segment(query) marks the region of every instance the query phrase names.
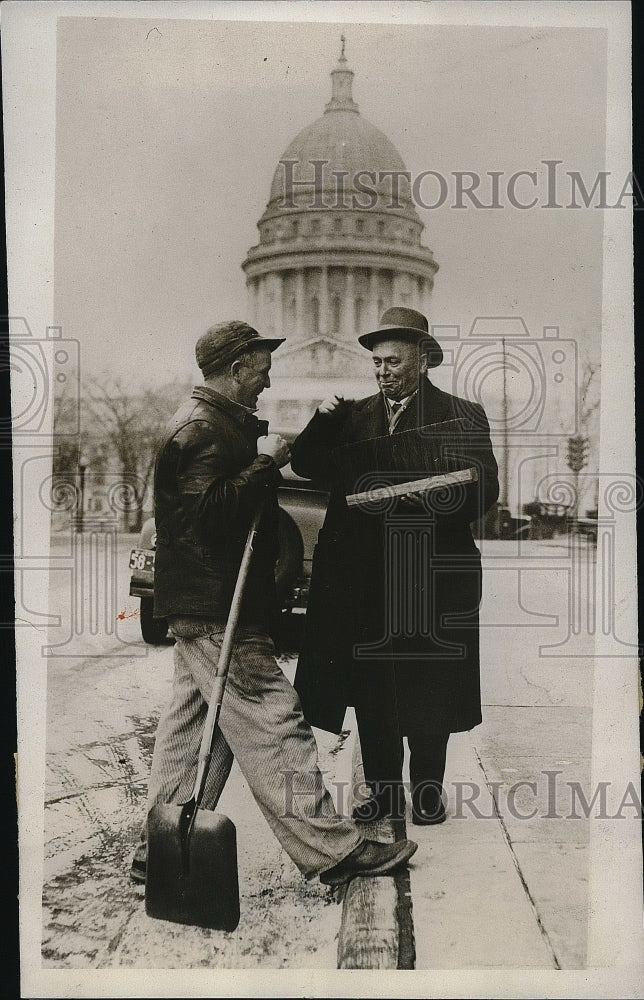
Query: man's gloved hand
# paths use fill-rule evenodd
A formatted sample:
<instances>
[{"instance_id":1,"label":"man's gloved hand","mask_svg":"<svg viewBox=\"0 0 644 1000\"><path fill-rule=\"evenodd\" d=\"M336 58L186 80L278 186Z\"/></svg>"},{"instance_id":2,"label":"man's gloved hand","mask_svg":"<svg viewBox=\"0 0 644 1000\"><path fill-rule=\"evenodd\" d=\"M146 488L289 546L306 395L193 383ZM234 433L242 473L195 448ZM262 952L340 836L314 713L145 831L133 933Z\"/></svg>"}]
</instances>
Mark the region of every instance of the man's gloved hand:
<instances>
[{"instance_id":1,"label":"man's gloved hand","mask_svg":"<svg viewBox=\"0 0 644 1000\"><path fill-rule=\"evenodd\" d=\"M424 494L404 494L399 499L400 505L405 509L427 512L423 500Z\"/></svg>"},{"instance_id":2,"label":"man's gloved hand","mask_svg":"<svg viewBox=\"0 0 644 1000\"><path fill-rule=\"evenodd\" d=\"M257 451L258 455L267 455L273 459L278 467L281 468L288 464L290 460L290 450L287 442L280 434L269 434L264 436L259 437L257 441Z\"/></svg>"},{"instance_id":3,"label":"man's gloved hand","mask_svg":"<svg viewBox=\"0 0 644 1000\"><path fill-rule=\"evenodd\" d=\"M345 400L343 396L336 394L327 398L319 405L318 410L319 414L329 414L334 412L345 404Z\"/></svg>"}]
</instances>

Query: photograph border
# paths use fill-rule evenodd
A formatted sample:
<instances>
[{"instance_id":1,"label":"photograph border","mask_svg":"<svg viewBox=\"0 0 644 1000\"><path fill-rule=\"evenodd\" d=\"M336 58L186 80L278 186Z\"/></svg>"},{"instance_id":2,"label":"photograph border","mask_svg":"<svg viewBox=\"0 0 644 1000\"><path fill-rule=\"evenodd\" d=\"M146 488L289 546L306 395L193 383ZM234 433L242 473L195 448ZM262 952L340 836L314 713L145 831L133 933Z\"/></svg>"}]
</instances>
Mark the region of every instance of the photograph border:
<instances>
[{"instance_id":1,"label":"photograph border","mask_svg":"<svg viewBox=\"0 0 644 1000\"><path fill-rule=\"evenodd\" d=\"M632 827L595 817L591 823L588 966L585 970L420 970L405 973L261 970L57 970L41 968L41 907L46 697L46 673L40 652L41 637L32 629L16 629L20 867L20 942L23 996L376 996L642 996L642 841L633 837ZM7 207L9 314L28 316L32 329L40 334L53 322L53 219L55 163L56 19L63 16L216 19L269 20L411 22L604 27L608 33L608 73L606 161L612 171L624 176L631 170L630 58L630 4L620 2L574 3L422 3L287 3L151 3L69 2L9 2L1 7ZM628 212L605 212L602 323L602 392L599 471L618 477L635 471L632 245L632 217ZM604 779L612 782L617 809L623 788L639 774L639 741L637 728L638 658L616 656L612 636L597 635L593 703L593 786ZM637 578L634 510L629 536L617 536L615 599L618 633L637 639ZM16 539L22 529L19 467L26 454L23 446L14 444ZM34 544L49 552L49 523L30 524ZM46 585L34 592L34 606L48 606ZM598 587L602 579L602 552L598 551Z\"/></svg>"}]
</instances>

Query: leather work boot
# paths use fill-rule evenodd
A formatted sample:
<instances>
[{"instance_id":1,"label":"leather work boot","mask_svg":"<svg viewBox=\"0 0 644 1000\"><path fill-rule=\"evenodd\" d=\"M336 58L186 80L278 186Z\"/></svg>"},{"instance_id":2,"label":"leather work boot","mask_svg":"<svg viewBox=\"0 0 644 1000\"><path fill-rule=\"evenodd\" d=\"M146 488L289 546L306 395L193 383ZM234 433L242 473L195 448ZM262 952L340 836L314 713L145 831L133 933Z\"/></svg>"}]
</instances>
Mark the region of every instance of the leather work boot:
<instances>
[{"instance_id":1,"label":"leather work boot","mask_svg":"<svg viewBox=\"0 0 644 1000\"><path fill-rule=\"evenodd\" d=\"M323 884L334 886L342 884L357 876L379 876L393 873L397 869L405 865L417 849L418 845L414 841L403 840L392 843L382 843L365 839L352 852L331 868L321 873L319 877Z\"/></svg>"}]
</instances>

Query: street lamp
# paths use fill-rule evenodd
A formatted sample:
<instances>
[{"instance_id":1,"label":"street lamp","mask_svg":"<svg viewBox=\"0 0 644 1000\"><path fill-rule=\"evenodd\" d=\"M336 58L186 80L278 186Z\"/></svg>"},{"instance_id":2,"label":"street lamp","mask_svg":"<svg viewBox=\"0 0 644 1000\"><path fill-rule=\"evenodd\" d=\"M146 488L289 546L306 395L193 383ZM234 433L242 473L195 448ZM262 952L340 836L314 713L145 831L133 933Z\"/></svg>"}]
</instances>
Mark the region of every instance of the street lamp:
<instances>
[{"instance_id":1,"label":"street lamp","mask_svg":"<svg viewBox=\"0 0 644 1000\"><path fill-rule=\"evenodd\" d=\"M78 460L79 480L79 502L76 517L76 531L81 534L84 529L84 514L85 492L85 474L89 461L85 455L81 455Z\"/></svg>"}]
</instances>

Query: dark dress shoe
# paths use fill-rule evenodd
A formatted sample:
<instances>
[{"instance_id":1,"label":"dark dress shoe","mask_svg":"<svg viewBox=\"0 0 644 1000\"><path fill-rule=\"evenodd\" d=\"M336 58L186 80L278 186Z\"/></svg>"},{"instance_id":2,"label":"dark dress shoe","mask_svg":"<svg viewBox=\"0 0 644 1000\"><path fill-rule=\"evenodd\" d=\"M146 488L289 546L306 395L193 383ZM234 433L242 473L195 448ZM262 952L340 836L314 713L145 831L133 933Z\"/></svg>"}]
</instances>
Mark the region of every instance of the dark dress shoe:
<instances>
[{"instance_id":1,"label":"dark dress shoe","mask_svg":"<svg viewBox=\"0 0 644 1000\"><path fill-rule=\"evenodd\" d=\"M404 819L404 811L398 808L392 808L391 801L381 802L375 795L354 808L352 812L352 819L357 823L369 823L384 819L399 820Z\"/></svg>"},{"instance_id":2,"label":"dark dress shoe","mask_svg":"<svg viewBox=\"0 0 644 1000\"><path fill-rule=\"evenodd\" d=\"M322 884L333 886L340 885L357 876L379 876L391 874L406 864L419 846L413 841L403 840L387 844L364 839L352 852L331 868L321 873L319 877Z\"/></svg>"},{"instance_id":3,"label":"dark dress shoe","mask_svg":"<svg viewBox=\"0 0 644 1000\"><path fill-rule=\"evenodd\" d=\"M372 791L368 799L354 807L351 818L358 823L368 823L385 819L400 820L405 818L404 792L400 786L383 785L376 791Z\"/></svg>"},{"instance_id":4,"label":"dark dress shoe","mask_svg":"<svg viewBox=\"0 0 644 1000\"><path fill-rule=\"evenodd\" d=\"M437 825L446 821L446 810L440 794L434 790L429 788L423 791L422 797L412 794L412 823L416 825Z\"/></svg>"}]
</instances>

